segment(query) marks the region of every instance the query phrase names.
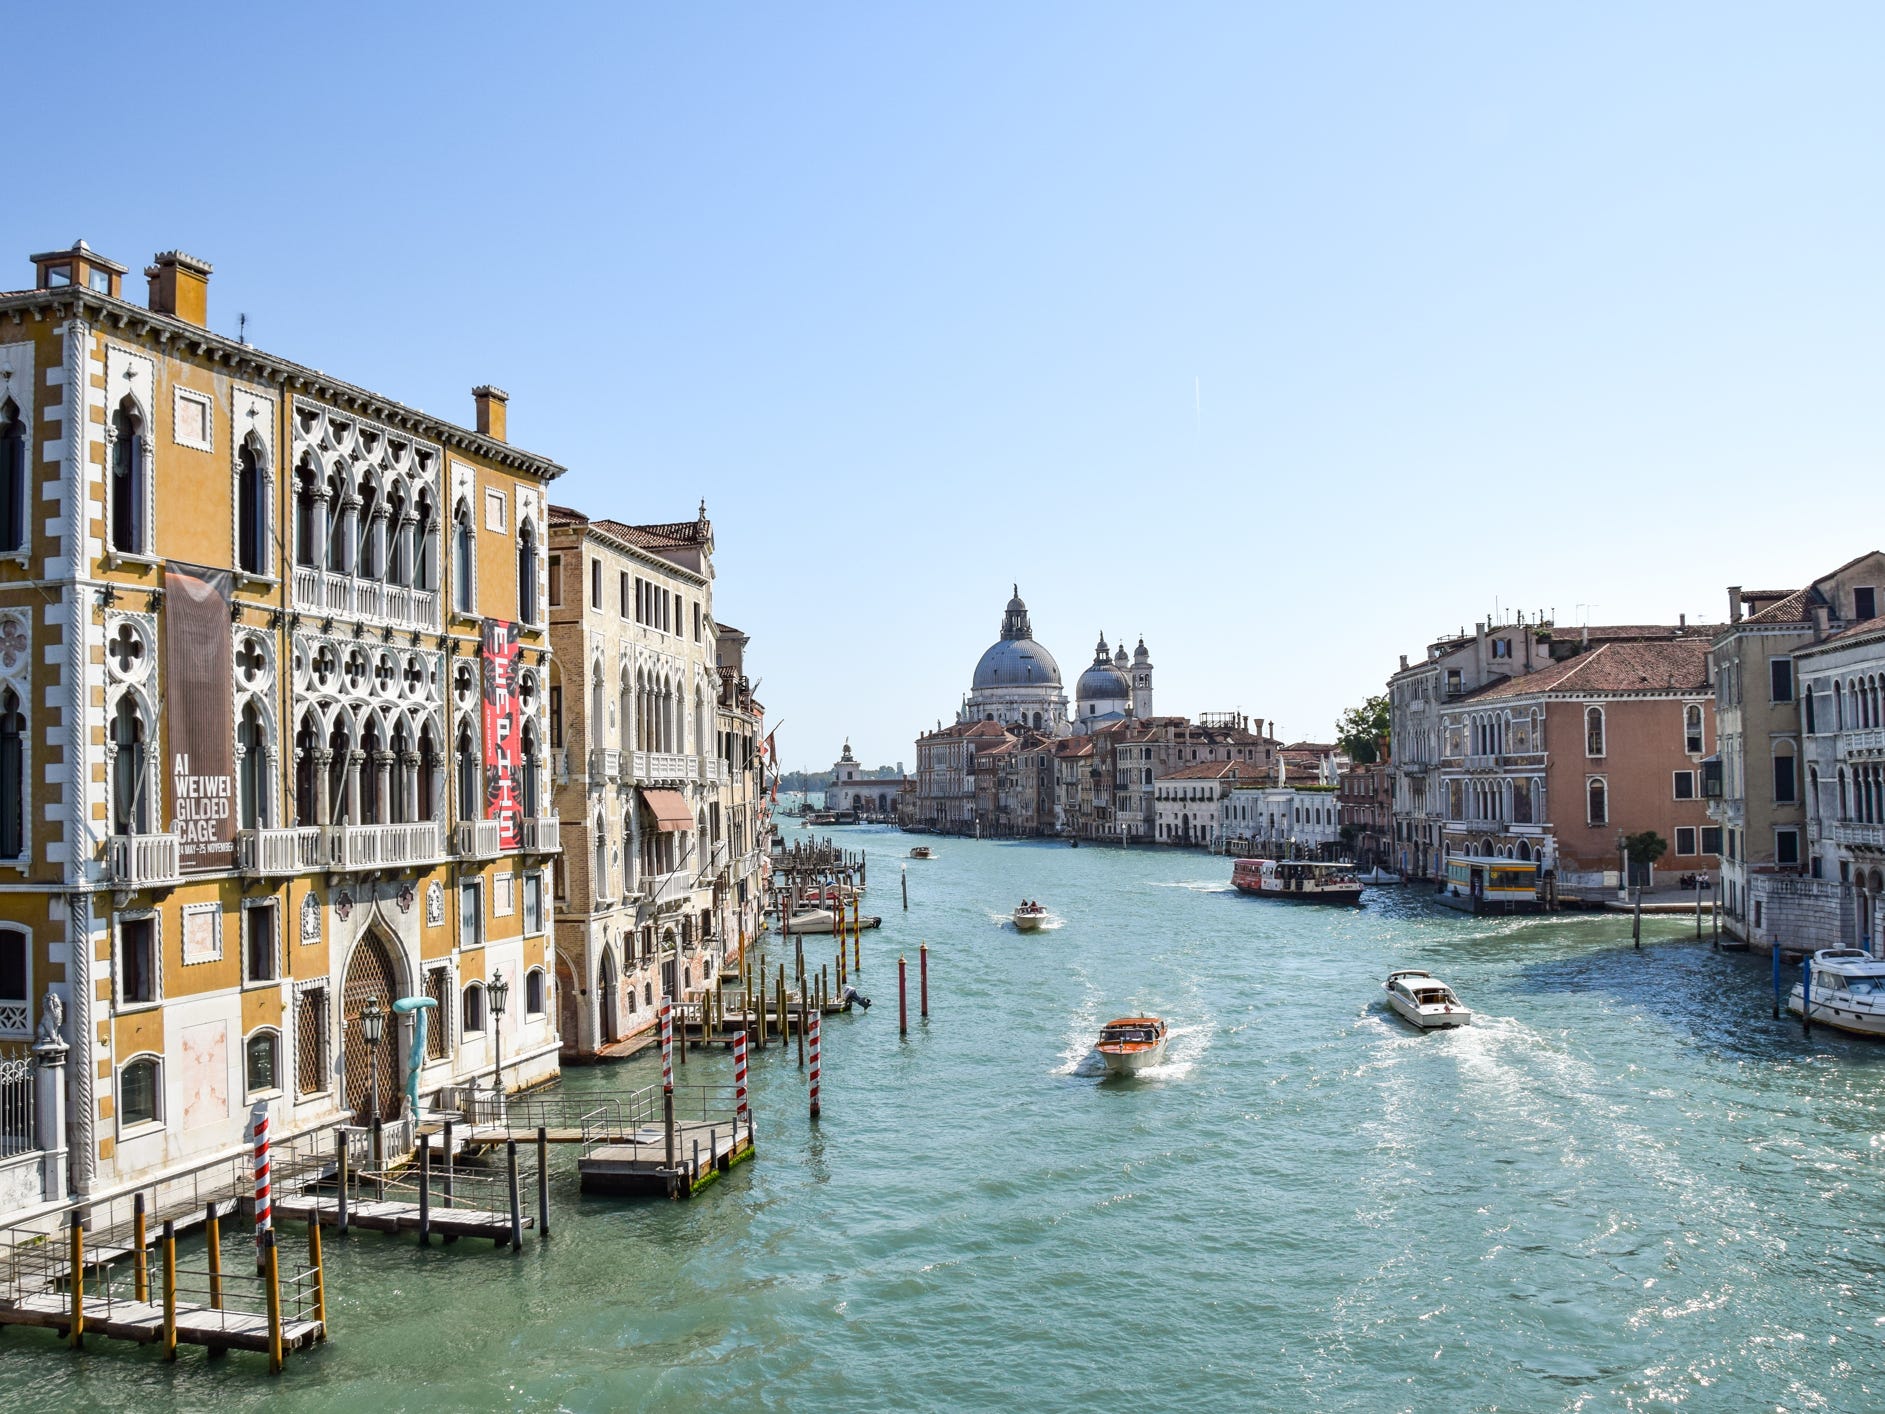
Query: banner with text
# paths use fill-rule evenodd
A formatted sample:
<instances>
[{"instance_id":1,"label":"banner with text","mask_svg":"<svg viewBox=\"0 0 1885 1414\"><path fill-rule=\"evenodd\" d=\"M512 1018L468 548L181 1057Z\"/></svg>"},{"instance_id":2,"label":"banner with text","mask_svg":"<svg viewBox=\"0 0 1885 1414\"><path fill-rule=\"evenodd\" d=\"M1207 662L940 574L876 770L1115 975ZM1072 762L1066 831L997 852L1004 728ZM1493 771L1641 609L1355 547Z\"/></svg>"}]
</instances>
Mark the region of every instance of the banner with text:
<instances>
[{"instance_id":1,"label":"banner with text","mask_svg":"<svg viewBox=\"0 0 1885 1414\"><path fill-rule=\"evenodd\" d=\"M229 572L173 562L166 568L163 607L164 723L172 789L172 828L180 840L181 868L186 872L229 869L235 865L236 791L233 757L233 692L230 597L232 586Z\"/></svg>"},{"instance_id":2,"label":"banner with text","mask_svg":"<svg viewBox=\"0 0 1885 1414\"><path fill-rule=\"evenodd\" d=\"M499 821L499 846L505 850L522 847L521 756L521 721L516 680L520 659L518 624L488 619L483 624L483 741L486 795L485 817Z\"/></svg>"}]
</instances>

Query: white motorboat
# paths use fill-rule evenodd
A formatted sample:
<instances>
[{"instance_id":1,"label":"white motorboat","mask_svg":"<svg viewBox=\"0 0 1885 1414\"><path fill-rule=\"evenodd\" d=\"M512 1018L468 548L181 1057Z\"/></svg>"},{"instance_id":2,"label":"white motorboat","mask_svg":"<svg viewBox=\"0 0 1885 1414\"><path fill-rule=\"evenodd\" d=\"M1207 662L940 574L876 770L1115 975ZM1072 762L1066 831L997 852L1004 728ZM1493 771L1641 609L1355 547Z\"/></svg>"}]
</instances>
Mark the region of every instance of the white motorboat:
<instances>
[{"instance_id":1,"label":"white motorboat","mask_svg":"<svg viewBox=\"0 0 1885 1414\"><path fill-rule=\"evenodd\" d=\"M1885 1038L1885 962L1860 949L1838 948L1815 951L1806 969L1811 987L1796 982L1789 993L1788 1010L1799 1016L1806 1004L1805 993L1810 993L1810 1011L1807 1020L1857 1034Z\"/></svg>"},{"instance_id":2,"label":"white motorboat","mask_svg":"<svg viewBox=\"0 0 1885 1414\"><path fill-rule=\"evenodd\" d=\"M1110 1073L1131 1075L1158 1063L1162 1058L1168 1037L1168 1027L1163 1019L1150 1016L1133 1016L1113 1020L1104 1025L1095 1048Z\"/></svg>"},{"instance_id":3,"label":"white motorboat","mask_svg":"<svg viewBox=\"0 0 1885 1414\"><path fill-rule=\"evenodd\" d=\"M1408 969L1390 973L1384 986L1389 1003L1404 1019L1422 1029L1463 1026L1470 1023L1472 1014L1460 1001L1449 986L1425 971Z\"/></svg>"},{"instance_id":4,"label":"white motorboat","mask_svg":"<svg viewBox=\"0 0 1885 1414\"><path fill-rule=\"evenodd\" d=\"M787 935L806 935L831 934L840 929L850 929L854 921L848 917L839 918L829 909L801 909L791 915L782 927L782 932ZM862 931L881 927L881 916L861 915L855 919L855 926Z\"/></svg>"},{"instance_id":5,"label":"white motorboat","mask_svg":"<svg viewBox=\"0 0 1885 1414\"><path fill-rule=\"evenodd\" d=\"M1011 916L1013 925L1017 932L1029 933L1038 931L1044 927L1049 917L1047 910L1037 903L1024 903L1016 908Z\"/></svg>"},{"instance_id":6,"label":"white motorboat","mask_svg":"<svg viewBox=\"0 0 1885 1414\"><path fill-rule=\"evenodd\" d=\"M1362 884L1377 885L1402 884L1404 881L1401 875L1377 866L1367 871L1357 873L1356 877Z\"/></svg>"}]
</instances>

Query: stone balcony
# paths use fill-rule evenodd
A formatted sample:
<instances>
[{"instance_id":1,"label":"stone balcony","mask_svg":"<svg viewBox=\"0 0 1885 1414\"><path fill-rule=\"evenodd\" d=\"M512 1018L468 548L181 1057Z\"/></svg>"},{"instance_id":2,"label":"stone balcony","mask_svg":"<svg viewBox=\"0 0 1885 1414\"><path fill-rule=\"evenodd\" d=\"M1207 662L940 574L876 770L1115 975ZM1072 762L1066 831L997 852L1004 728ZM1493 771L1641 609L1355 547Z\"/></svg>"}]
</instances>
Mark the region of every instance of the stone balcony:
<instances>
[{"instance_id":1,"label":"stone balcony","mask_svg":"<svg viewBox=\"0 0 1885 1414\"><path fill-rule=\"evenodd\" d=\"M588 771L591 785L617 781L621 774L622 751L612 748L595 748L590 751Z\"/></svg>"},{"instance_id":2,"label":"stone balcony","mask_svg":"<svg viewBox=\"0 0 1885 1414\"><path fill-rule=\"evenodd\" d=\"M522 820L522 851L529 853L557 853L561 851L560 834L561 819L553 816L536 817L526 816Z\"/></svg>"},{"instance_id":3,"label":"stone balcony","mask_svg":"<svg viewBox=\"0 0 1885 1414\"><path fill-rule=\"evenodd\" d=\"M637 784L661 782L691 782L701 780L700 761L698 757L683 754L636 751L630 754L631 779Z\"/></svg>"},{"instance_id":4,"label":"stone balcony","mask_svg":"<svg viewBox=\"0 0 1885 1414\"><path fill-rule=\"evenodd\" d=\"M1837 748L1840 755L1847 757L1859 756L1864 757L1885 754L1885 727L1859 730L1850 730L1839 733Z\"/></svg>"},{"instance_id":5,"label":"stone balcony","mask_svg":"<svg viewBox=\"0 0 1885 1414\"><path fill-rule=\"evenodd\" d=\"M496 820L459 821L454 830L454 852L460 859L493 859L500 853L500 822Z\"/></svg>"},{"instance_id":6,"label":"stone balcony","mask_svg":"<svg viewBox=\"0 0 1885 1414\"><path fill-rule=\"evenodd\" d=\"M1847 822L1834 825L1832 831L1833 840L1839 845L1875 851L1885 851L1885 824L1866 824Z\"/></svg>"},{"instance_id":7,"label":"stone balcony","mask_svg":"<svg viewBox=\"0 0 1885 1414\"><path fill-rule=\"evenodd\" d=\"M325 827L323 867L334 871L417 868L443 862L445 858L443 826L434 821L404 824L374 825L345 825Z\"/></svg>"},{"instance_id":8,"label":"stone balcony","mask_svg":"<svg viewBox=\"0 0 1885 1414\"><path fill-rule=\"evenodd\" d=\"M440 624L440 597L437 591L415 589L304 566L293 568L293 608L299 612L368 620L395 628L437 631Z\"/></svg>"},{"instance_id":9,"label":"stone balcony","mask_svg":"<svg viewBox=\"0 0 1885 1414\"><path fill-rule=\"evenodd\" d=\"M112 835L108 840L107 861L112 881L122 888L143 888L174 885L181 882L181 838L173 833L156 834Z\"/></svg>"},{"instance_id":10,"label":"stone balcony","mask_svg":"<svg viewBox=\"0 0 1885 1414\"><path fill-rule=\"evenodd\" d=\"M245 830L238 832L236 839L236 864L239 871L248 877L284 877L323 867L320 827L288 827Z\"/></svg>"}]
</instances>

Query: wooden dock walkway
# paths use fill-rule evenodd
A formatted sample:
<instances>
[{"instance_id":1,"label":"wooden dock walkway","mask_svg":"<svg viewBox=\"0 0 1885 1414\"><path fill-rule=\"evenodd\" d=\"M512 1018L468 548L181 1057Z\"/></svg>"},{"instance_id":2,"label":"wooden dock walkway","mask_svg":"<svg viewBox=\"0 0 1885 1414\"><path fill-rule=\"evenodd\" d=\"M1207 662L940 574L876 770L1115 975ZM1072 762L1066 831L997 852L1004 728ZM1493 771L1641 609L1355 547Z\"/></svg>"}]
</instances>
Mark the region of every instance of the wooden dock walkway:
<instances>
[{"instance_id":1,"label":"wooden dock walkway","mask_svg":"<svg viewBox=\"0 0 1885 1414\"><path fill-rule=\"evenodd\" d=\"M175 1328L177 1342L203 1346L212 1350L239 1350L268 1353L271 1345L267 1316L180 1302L176 1303ZM107 1302L87 1302L82 1313L82 1333L147 1344L165 1340L165 1310L160 1303L115 1298ZM0 1325L42 1326L69 1336L72 1322L71 1295L47 1290L0 1301ZM288 1351L302 1350L326 1338L323 1321L291 1318L282 1324L282 1343Z\"/></svg>"},{"instance_id":2,"label":"wooden dock walkway","mask_svg":"<svg viewBox=\"0 0 1885 1414\"><path fill-rule=\"evenodd\" d=\"M675 1164L668 1164L666 1134L661 1124L649 1124L624 1137L590 1147L577 1159L582 1192L642 1196L692 1197L735 1165L755 1156L751 1126L736 1131L723 1124L689 1120L675 1123Z\"/></svg>"},{"instance_id":3,"label":"wooden dock walkway","mask_svg":"<svg viewBox=\"0 0 1885 1414\"><path fill-rule=\"evenodd\" d=\"M502 1247L511 1243L512 1217L506 1212L459 1208L434 1203L424 1215L418 1202L382 1200L354 1197L348 1201L345 1225L385 1233L420 1232L423 1221L433 1235L448 1238L470 1237L487 1238ZM318 1219L322 1227L339 1228L341 1219L338 1197L308 1193L277 1196L272 1203L278 1216L308 1221ZM524 1230L536 1227L536 1215L525 1213L518 1223Z\"/></svg>"}]
</instances>

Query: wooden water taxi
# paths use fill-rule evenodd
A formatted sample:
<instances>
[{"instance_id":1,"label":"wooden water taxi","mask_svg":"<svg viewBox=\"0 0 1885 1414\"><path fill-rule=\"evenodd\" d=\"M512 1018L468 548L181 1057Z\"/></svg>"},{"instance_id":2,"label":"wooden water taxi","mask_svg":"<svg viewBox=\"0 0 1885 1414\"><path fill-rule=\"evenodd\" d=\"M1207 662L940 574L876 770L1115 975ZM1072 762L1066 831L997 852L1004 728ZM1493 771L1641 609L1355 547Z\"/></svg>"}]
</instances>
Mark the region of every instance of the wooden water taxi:
<instances>
[{"instance_id":1,"label":"wooden water taxi","mask_svg":"<svg viewBox=\"0 0 1885 1414\"><path fill-rule=\"evenodd\" d=\"M782 926L782 932L787 935L808 935L829 934L853 926L850 917L839 918L829 909L802 909L793 913ZM855 921L855 925L860 931L875 929L882 925L882 917L874 915L860 915Z\"/></svg>"},{"instance_id":2,"label":"wooden water taxi","mask_svg":"<svg viewBox=\"0 0 1885 1414\"><path fill-rule=\"evenodd\" d=\"M1384 984L1389 1004L1407 1021L1422 1029L1464 1026L1470 1023L1472 1014L1445 983L1421 970L1406 969L1390 973Z\"/></svg>"},{"instance_id":3,"label":"wooden water taxi","mask_svg":"<svg viewBox=\"0 0 1885 1414\"><path fill-rule=\"evenodd\" d=\"M927 860L933 858L933 851L931 847L924 845L911 847L908 857L914 860Z\"/></svg>"},{"instance_id":4,"label":"wooden water taxi","mask_svg":"<svg viewBox=\"0 0 1885 1414\"><path fill-rule=\"evenodd\" d=\"M1162 1018L1148 1016L1133 1016L1113 1020L1103 1026L1095 1050L1101 1057L1110 1074L1131 1075L1158 1063L1162 1059L1168 1037L1167 1024Z\"/></svg>"},{"instance_id":5,"label":"wooden water taxi","mask_svg":"<svg viewBox=\"0 0 1885 1414\"><path fill-rule=\"evenodd\" d=\"M1355 877L1352 863L1297 860L1239 859L1233 865L1232 884L1238 891L1256 896L1289 901L1353 905L1362 901L1362 885Z\"/></svg>"},{"instance_id":6,"label":"wooden water taxi","mask_svg":"<svg viewBox=\"0 0 1885 1414\"><path fill-rule=\"evenodd\" d=\"M1014 910L1012 917L1013 925L1017 932L1029 933L1038 931L1044 927L1050 916L1042 905L1032 902L1025 902Z\"/></svg>"}]
</instances>

